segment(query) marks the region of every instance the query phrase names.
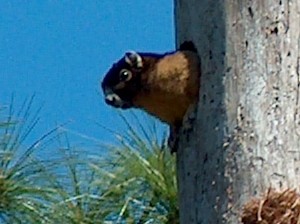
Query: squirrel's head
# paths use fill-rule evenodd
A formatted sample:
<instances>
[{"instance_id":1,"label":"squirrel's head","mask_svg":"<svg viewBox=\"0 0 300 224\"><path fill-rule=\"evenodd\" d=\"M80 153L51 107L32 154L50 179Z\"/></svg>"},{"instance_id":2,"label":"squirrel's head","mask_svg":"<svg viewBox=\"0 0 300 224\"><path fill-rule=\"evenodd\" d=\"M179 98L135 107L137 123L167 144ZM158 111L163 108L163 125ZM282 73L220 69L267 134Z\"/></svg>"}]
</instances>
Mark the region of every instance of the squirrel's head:
<instances>
[{"instance_id":1,"label":"squirrel's head","mask_svg":"<svg viewBox=\"0 0 300 224\"><path fill-rule=\"evenodd\" d=\"M133 97L137 94L140 89L141 83L141 75L144 65L143 59L141 55L133 51L131 51L126 53L124 57L122 58L112 66L105 76L102 82L102 89L104 93L106 103L114 107L125 109L129 108L134 107L132 101Z\"/></svg>"}]
</instances>

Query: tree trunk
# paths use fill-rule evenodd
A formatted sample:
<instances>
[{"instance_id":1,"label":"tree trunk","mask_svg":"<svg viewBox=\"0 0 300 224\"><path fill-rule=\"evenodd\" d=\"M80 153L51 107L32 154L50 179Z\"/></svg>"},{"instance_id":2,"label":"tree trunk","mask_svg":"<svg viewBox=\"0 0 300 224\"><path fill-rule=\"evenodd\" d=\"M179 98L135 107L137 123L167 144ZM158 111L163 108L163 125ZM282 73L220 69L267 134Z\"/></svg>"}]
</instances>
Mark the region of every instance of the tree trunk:
<instances>
[{"instance_id":1,"label":"tree trunk","mask_svg":"<svg viewBox=\"0 0 300 224\"><path fill-rule=\"evenodd\" d=\"M199 51L202 72L201 81L200 98L195 122L191 131L182 135L177 156L180 208L180 223L185 224L201 223L206 224L229 223L238 224L241 210L247 200L254 196L262 195L269 187L277 189L294 188L299 188L300 180L300 114L299 109L300 61L300 0L175 0L175 9L177 45L186 40L193 40Z\"/></svg>"}]
</instances>

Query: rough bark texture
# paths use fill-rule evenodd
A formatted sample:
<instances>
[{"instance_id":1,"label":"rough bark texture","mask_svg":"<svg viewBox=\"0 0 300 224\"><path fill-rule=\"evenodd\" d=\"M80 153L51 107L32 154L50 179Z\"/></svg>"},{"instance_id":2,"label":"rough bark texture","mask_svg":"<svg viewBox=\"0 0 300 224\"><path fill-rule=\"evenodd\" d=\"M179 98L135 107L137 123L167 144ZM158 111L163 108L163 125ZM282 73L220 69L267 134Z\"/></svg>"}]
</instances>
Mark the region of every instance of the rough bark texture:
<instances>
[{"instance_id":1,"label":"rough bark texture","mask_svg":"<svg viewBox=\"0 0 300 224\"><path fill-rule=\"evenodd\" d=\"M277 189L283 189L287 187L298 188L300 183L300 115L299 98L300 64L300 0L175 0L175 11L177 40L178 44L186 40L193 40L199 50L202 71L200 97L197 113L197 117L192 131L182 136L178 152L177 159L180 205L180 221L184 224L201 223L205 224L230 223L238 223L242 206L250 197L261 195L270 187Z\"/></svg>"}]
</instances>

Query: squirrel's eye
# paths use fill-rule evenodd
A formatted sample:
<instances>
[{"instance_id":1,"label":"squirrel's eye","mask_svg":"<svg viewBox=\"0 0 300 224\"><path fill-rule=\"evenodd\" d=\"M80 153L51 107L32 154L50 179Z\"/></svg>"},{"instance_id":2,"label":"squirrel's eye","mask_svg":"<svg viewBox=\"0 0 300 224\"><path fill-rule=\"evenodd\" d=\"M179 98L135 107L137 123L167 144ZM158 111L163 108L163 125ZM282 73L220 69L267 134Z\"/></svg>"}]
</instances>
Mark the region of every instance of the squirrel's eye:
<instances>
[{"instance_id":1,"label":"squirrel's eye","mask_svg":"<svg viewBox=\"0 0 300 224\"><path fill-rule=\"evenodd\" d=\"M120 74L119 78L120 76L120 81L127 81L131 79L132 75L132 73L128 70L124 69L122 70L121 70Z\"/></svg>"}]
</instances>

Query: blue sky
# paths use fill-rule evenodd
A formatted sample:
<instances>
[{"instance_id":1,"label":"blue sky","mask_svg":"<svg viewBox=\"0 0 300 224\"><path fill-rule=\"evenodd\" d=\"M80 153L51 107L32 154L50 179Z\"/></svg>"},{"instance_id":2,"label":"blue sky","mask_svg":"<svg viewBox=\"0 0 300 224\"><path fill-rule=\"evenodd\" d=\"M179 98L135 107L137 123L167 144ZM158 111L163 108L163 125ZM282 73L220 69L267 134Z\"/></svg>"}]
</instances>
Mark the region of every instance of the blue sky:
<instances>
[{"instance_id":1,"label":"blue sky","mask_svg":"<svg viewBox=\"0 0 300 224\"><path fill-rule=\"evenodd\" d=\"M125 126L119 119L115 110L105 105L99 83L113 62L119 59L125 51L132 50L150 52L162 52L174 50L175 46L173 6L173 0L138 1L134 0L101 0L95 1L81 0L70 0L62 1L54 0L8 1L0 0L0 106L9 104L13 93L15 97L15 104L16 108L27 98L35 94L36 98L34 102L35 107L42 106L40 121L31 137L36 138L57 125L69 121L67 128L75 132L81 133L104 142L113 140L112 134L99 127L96 123L109 127L117 131L123 131Z\"/></svg>"}]
</instances>

